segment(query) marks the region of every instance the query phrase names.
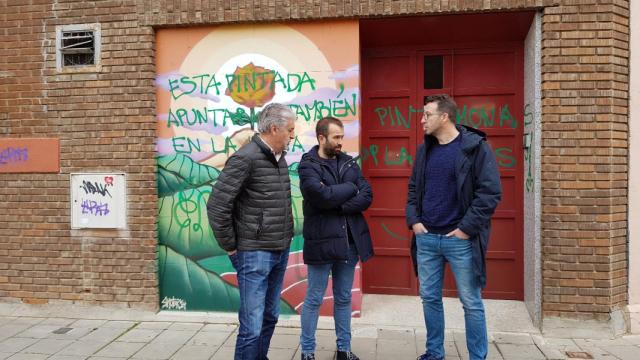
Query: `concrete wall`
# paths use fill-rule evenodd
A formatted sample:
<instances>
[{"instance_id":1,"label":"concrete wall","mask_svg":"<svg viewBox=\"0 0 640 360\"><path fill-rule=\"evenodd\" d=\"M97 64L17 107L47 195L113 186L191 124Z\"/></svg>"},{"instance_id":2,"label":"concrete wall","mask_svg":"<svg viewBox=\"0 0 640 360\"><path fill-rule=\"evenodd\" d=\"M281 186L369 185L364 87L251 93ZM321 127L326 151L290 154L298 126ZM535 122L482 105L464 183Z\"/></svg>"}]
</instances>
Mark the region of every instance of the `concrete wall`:
<instances>
[{"instance_id":1,"label":"concrete wall","mask_svg":"<svg viewBox=\"0 0 640 360\"><path fill-rule=\"evenodd\" d=\"M629 214L629 307L631 313L631 332L640 333L640 2L636 1L630 4L631 15L630 20L631 35L630 44L630 84L629 125Z\"/></svg>"},{"instance_id":2,"label":"concrete wall","mask_svg":"<svg viewBox=\"0 0 640 360\"><path fill-rule=\"evenodd\" d=\"M541 14L537 12L525 41L525 59L524 70L525 74L524 87L524 159L525 163L524 210L524 297L527 308L536 326L541 326L541 308L542 304L541 283L541 229L540 225L541 205L540 167L541 163L541 62Z\"/></svg>"}]
</instances>

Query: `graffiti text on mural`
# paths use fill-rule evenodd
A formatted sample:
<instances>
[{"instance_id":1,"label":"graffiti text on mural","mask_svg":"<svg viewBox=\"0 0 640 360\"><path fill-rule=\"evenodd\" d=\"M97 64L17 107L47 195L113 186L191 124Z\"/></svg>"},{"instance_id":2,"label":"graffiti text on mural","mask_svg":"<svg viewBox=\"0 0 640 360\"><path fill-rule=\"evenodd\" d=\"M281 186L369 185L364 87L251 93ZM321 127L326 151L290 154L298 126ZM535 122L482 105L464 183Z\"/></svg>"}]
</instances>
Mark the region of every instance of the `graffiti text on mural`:
<instances>
[{"instance_id":1,"label":"graffiti text on mural","mask_svg":"<svg viewBox=\"0 0 640 360\"><path fill-rule=\"evenodd\" d=\"M173 297L167 297L165 296L161 303L161 307L164 309L171 310L186 310L186 305L187 307L186 301L182 299Z\"/></svg>"},{"instance_id":2,"label":"graffiti text on mural","mask_svg":"<svg viewBox=\"0 0 640 360\"><path fill-rule=\"evenodd\" d=\"M28 148L17 148L9 147L0 151L0 165L10 164L14 163L25 162L28 160Z\"/></svg>"},{"instance_id":3,"label":"graffiti text on mural","mask_svg":"<svg viewBox=\"0 0 640 360\"><path fill-rule=\"evenodd\" d=\"M294 104L287 105L294 111L296 115L304 118L306 122L313 121L317 121L325 117L330 117L343 118L351 115L355 116L357 107L357 94L352 94L352 99L328 99L326 102L321 100L314 100L312 105L304 104L300 105Z\"/></svg>"},{"instance_id":4,"label":"graffiti text on mural","mask_svg":"<svg viewBox=\"0 0 640 360\"><path fill-rule=\"evenodd\" d=\"M309 76L308 72L282 74L276 71L271 70L257 71L242 73L225 74L226 88L236 92L257 91L267 89L273 90L278 83L288 92L301 92L306 89L315 90L315 80ZM222 83L217 79L215 74L201 74L193 76L183 76L178 79L168 79L169 90L174 100L186 95L189 95L195 92L207 95L221 95L222 91Z\"/></svg>"},{"instance_id":5,"label":"graffiti text on mural","mask_svg":"<svg viewBox=\"0 0 640 360\"><path fill-rule=\"evenodd\" d=\"M224 154L228 156L233 152L237 151L238 149L237 145L233 143L230 137L225 137L224 145L216 145L216 139L211 137L209 141L197 138L193 139L188 137L180 136L171 138L173 150L179 154L190 154L204 151L216 154ZM287 150L288 152L295 153L299 152L304 154L305 150L297 135L290 145L290 149Z\"/></svg>"}]
</instances>

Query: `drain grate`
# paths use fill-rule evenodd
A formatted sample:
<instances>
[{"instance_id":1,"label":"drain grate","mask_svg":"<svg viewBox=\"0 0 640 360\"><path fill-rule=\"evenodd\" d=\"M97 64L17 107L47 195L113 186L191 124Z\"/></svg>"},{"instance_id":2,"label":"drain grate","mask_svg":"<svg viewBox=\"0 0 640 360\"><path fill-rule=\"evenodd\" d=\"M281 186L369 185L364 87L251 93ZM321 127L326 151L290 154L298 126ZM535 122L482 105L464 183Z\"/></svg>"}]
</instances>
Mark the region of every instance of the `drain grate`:
<instances>
[{"instance_id":1,"label":"drain grate","mask_svg":"<svg viewBox=\"0 0 640 360\"><path fill-rule=\"evenodd\" d=\"M74 328L66 327L64 327L57 329L51 332L53 333L56 334L65 334L73 329Z\"/></svg>"},{"instance_id":2,"label":"drain grate","mask_svg":"<svg viewBox=\"0 0 640 360\"><path fill-rule=\"evenodd\" d=\"M592 355L586 352L577 352L567 351L566 354L567 355L569 359L593 359Z\"/></svg>"}]
</instances>

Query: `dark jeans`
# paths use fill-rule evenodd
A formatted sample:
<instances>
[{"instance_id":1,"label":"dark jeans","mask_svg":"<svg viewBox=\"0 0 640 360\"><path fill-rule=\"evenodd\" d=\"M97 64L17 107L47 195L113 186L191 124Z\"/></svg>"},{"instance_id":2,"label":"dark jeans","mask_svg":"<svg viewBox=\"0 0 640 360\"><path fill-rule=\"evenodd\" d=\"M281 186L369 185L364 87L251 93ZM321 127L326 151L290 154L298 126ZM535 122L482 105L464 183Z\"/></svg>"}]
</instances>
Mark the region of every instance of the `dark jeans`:
<instances>
[{"instance_id":1,"label":"dark jeans","mask_svg":"<svg viewBox=\"0 0 640 360\"><path fill-rule=\"evenodd\" d=\"M231 257L232 262L236 268L240 293L239 328L236 343L234 360L266 360L271 339L278 319L280 306L280 294L289 254L289 250L281 251L269 251L253 250L251 251L239 251Z\"/></svg>"}]
</instances>

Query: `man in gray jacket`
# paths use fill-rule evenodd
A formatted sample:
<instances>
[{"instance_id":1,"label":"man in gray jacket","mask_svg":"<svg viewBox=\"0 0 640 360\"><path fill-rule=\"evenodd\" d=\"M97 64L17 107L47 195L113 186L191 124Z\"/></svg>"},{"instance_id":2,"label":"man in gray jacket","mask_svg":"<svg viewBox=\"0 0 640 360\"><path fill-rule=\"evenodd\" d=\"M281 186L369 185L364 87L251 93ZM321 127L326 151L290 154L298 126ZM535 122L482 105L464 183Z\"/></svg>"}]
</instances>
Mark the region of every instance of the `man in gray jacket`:
<instances>
[{"instance_id":1,"label":"man in gray jacket","mask_svg":"<svg viewBox=\"0 0 640 360\"><path fill-rule=\"evenodd\" d=\"M240 149L228 159L214 187L207 204L209 222L220 246L228 252L231 261L237 272L240 295L239 324L234 360L266 360L272 334L279 317L280 293L288 259L290 242L293 236L293 219L291 207L291 192L288 168L284 155L290 141L294 138L295 114L285 105L273 103L266 106L259 115L258 124L259 134L254 135L251 141Z\"/></svg>"}]
</instances>

